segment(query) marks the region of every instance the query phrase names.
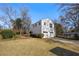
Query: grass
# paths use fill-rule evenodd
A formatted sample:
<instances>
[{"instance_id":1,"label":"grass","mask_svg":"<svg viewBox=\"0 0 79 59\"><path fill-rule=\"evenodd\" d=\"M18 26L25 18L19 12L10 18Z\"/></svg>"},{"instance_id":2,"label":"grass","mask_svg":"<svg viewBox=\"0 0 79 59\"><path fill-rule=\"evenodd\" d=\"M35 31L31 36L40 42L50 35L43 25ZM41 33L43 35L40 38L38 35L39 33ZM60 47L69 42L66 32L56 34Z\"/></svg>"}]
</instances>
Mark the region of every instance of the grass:
<instances>
[{"instance_id":1,"label":"grass","mask_svg":"<svg viewBox=\"0 0 79 59\"><path fill-rule=\"evenodd\" d=\"M23 56L21 55L26 56L24 55L30 56L28 55L33 56L47 56L45 55L50 56L48 55L52 56L50 55L57 55L49 51L52 49L56 47L61 47L77 52L79 52L79 48L71 44L65 44L58 42L51 41L53 42L51 42L46 40L34 38L25 38L27 39L23 39L9 40L1 40L0 43L0 55L12 55Z\"/></svg>"}]
</instances>

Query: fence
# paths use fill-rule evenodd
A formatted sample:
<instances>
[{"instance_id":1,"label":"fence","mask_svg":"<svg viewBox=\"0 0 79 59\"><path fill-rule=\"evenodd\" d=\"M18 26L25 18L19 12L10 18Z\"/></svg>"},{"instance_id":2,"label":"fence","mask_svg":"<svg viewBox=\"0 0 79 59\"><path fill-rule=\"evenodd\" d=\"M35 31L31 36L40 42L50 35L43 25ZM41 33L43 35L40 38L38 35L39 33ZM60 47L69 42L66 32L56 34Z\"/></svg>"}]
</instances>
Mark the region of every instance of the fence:
<instances>
[{"instance_id":1,"label":"fence","mask_svg":"<svg viewBox=\"0 0 79 59\"><path fill-rule=\"evenodd\" d=\"M65 33L62 35L58 35L57 37L65 38L69 39L73 39L75 36L75 35L79 37L79 32L74 32L70 33Z\"/></svg>"}]
</instances>

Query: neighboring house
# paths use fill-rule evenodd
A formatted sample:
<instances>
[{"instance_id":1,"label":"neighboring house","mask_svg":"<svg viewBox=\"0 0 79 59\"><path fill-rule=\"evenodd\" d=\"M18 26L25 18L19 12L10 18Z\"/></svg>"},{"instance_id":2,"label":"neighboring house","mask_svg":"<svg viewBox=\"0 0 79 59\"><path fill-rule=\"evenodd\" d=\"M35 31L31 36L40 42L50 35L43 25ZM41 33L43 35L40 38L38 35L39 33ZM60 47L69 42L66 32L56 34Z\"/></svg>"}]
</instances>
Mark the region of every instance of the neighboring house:
<instances>
[{"instance_id":1,"label":"neighboring house","mask_svg":"<svg viewBox=\"0 0 79 59\"><path fill-rule=\"evenodd\" d=\"M50 38L55 36L54 24L52 20L48 18L47 19L43 19L31 25L31 32L34 34L38 34L43 33L44 35L43 39L44 38Z\"/></svg>"}]
</instances>

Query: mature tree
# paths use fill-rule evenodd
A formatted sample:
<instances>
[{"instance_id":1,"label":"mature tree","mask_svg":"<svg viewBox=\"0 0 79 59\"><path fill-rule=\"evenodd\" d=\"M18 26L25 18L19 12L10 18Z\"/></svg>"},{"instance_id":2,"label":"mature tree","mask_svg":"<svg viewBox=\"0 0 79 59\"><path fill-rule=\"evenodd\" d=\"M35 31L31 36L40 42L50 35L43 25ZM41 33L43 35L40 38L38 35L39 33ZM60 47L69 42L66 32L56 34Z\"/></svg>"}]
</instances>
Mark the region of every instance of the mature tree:
<instances>
[{"instance_id":1,"label":"mature tree","mask_svg":"<svg viewBox=\"0 0 79 59\"><path fill-rule=\"evenodd\" d=\"M63 11L63 15L64 19L62 19L63 22L67 24L73 24L71 25L74 29L75 27L75 32L79 31L79 4L62 4L61 7L61 11Z\"/></svg>"},{"instance_id":2,"label":"mature tree","mask_svg":"<svg viewBox=\"0 0 79 59\"><path fill-rule=\"evenodd\" d=\"M1 7L0 9L4 14L5 15L0 17L1 18L1 22L2 21L7 25L8 25L10 29L11 27L11 21L14 21L12 20L16 18L16 11L13 7L7 6L3 6L5 7ZM7 22L9 23L6 23Z\"/></svg>"},{"instance_id":3,"label":"mature tree","mask_svg":"<svg viewBox=\"0 0 79 59\"><path fill-rule=\"evenodd\" d=\"M2 25L0 25L0 31L2 29Z\"/></svg>"},{"instance_id":4,"label":"mature tree","mask_svg":"<svg viewBox=\"0 0 79 59\"><path fill-rule=\"evenodd\" d=\"M16 20L12 21L13 25L13 29L16 31L19 31L21 35L22 29L22 22L21 18L17 18Z\"/></svg>"},{"instance_id":5,"label":"mature tree","mask_svg":"<svg viewBox=\"0 0 79 59\"><path fill-rule=\"evenodd\" d=\"M68 32L74 28L73 25L73 23L68 20L68 19L63 16L60 16L61 24L64 30L64 32Z\"/></svg>"},{"instance_id":6,"label":"mature tree","mask_svg":"<svg viewBox=\"0 0 79 59\"><path fill-rule=\"evenodd\" d=\"M62 35L63 33L63 28L61 24L57 23L55 23L55 25L56 35Z\"/></svg>"},{"instance_id":7,"label":"mature tree","mask_svg":"<svg viewBox=\"0 0 79 59\"><path fill-rule=\"evenodd\" d=\"M29 33L30 27L29 29L31 22L31 20L28 14L28 9L26 7L22 7L20 10L21 18L23 22L22 23L23 30L28 33Z\"/></svg>"},{"instance_id":8,"label":"mature tree","mask_svg":"<svg viewBox=\"0 0 79 59\"><path fill-rule=\"evenodd\" d=\"M10 7L10 6L4 6L4 7L2 7L0 9L3 12L3 16L0 17L1 20L0 21L4 22L4 27L5 25L8 25L9 28L12 28L17 30L22 30L23 31L29 32L30 29L29 28L31 23L31 20L28 14L28 9L26 7L20 7L21 8L15 9L16 8ZM18 12L16 12L18 10ZM18 13L18 12L20 12Z\"/></svg>"}]
</instances>

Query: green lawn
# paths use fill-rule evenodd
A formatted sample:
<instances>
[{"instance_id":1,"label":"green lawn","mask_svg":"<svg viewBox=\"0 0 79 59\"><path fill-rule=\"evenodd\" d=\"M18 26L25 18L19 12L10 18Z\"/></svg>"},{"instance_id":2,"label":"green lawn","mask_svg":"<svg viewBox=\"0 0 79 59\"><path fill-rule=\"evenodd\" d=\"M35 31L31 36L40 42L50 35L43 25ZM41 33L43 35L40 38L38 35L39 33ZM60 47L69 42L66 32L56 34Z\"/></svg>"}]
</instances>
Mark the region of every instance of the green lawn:
<instances>
[{"instance_id":1,"label":"green lawn","mask_svg":"<svg viewBox=\"0 0 79 59\"><path fill-rule=\"evenodd\" d=\"M23 39L11 40L1 40L0 43L0 55L29 55L33 56L31 55L35 56L39 56L42 55L40 56L46 55L44 56L49 55L57 55L49 51L52 49L56 47L60 47L68 49L76 52L79 51L79 48L73 45L69 44L65 44L58 42L51 41L53 42L51 42L43 39L31 38L25 38L27 39Z\"/></svg>"}]
</instances>

